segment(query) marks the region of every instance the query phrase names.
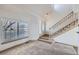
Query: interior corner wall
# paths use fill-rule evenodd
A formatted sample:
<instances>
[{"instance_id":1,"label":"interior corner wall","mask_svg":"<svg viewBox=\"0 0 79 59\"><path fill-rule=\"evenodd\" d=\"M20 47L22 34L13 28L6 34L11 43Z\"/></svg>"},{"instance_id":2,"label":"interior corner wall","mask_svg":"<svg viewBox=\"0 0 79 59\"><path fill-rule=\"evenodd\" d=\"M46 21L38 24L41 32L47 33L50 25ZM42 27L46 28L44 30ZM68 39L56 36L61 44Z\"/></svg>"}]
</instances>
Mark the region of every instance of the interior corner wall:
<instances>
[{"instance_id":1,"label":"interior corner wall","mask_svg":"<svg viewBox=\"0 0 79 59\"><path fill-rule=\"evenodd\" d=\"M40 25L39 21L37 17L32 17L31 21L30 22L30 36L31 40L37 40L39 37L39 33L40 35L39 30L39 25Z\"/></svg>"}]
</instances>

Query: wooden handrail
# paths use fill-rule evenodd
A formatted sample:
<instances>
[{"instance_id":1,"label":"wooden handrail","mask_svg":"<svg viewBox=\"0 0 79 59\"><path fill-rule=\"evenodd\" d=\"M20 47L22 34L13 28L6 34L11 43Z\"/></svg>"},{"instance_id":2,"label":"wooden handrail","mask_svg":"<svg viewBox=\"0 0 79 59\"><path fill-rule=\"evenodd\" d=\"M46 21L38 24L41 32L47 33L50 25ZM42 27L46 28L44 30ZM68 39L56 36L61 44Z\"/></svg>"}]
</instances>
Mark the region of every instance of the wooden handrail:
<instances>
[{"instance_id":1,"label":"wooden handrail","mask_svg":"<svg viewBox=\"0 0 79 59\"><path fill-rule=\"evenodd\" d=\"M73 11L71 12L66 16L62 19L57 22L56 24L49 28L49 30L56 27L65 21L66 21L70 18L72 18L70 17L74 15L74 12Z\"/></svg>"}]
</instances>

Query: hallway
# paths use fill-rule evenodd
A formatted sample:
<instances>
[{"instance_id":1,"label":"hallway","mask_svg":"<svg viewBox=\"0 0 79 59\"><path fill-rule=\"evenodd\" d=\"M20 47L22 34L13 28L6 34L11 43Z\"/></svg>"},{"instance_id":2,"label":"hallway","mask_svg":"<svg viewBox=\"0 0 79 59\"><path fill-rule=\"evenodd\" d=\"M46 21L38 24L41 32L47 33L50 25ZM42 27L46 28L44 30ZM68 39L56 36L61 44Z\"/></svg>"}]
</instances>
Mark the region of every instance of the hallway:
<instances>
[{"instance_id":1,"label":"hallway","mask_svg":"<svg viewBox=\"0 0 79 59\"><path fill-rule=\"evenodd\" d=\"M76 54L76 53L73 47L69 46L59 43L49 44L44 42L38 41L31 41L27 43L25 43L23 44L9 49L0 53L0 55L71 55Z\"/></svg>"},{"instance_id":2,"label":"hallway","mask_svg":"<svg viewBox=\"0 0 79 59\"><path fill-rule=\"evenodd\" d=\"M78 5L72 4L73 5L67 4L68 5L62 4L38 4L34 5L30 4L23 4L25 5L17 4L19 5L15 4L11 5L6 4L8 5L2 4L4 5L0 5L0 35L0 55L73 55L78 54L79 50L78 51L79 46L79 42L78 35L79 31L78 30L79 26L78 28L79 22L78 24L79 16L79 11L76 10L79 9L79 3Z\"/></svg>"}]
</instances>

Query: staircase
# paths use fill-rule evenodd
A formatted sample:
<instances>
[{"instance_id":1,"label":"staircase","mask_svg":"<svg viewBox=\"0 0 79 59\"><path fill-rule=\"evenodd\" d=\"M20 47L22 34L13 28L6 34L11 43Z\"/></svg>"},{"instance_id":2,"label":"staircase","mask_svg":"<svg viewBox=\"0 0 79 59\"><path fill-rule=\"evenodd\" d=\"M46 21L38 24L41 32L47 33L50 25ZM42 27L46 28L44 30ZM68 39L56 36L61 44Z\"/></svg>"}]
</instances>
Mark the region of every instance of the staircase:
<instances>
[{"instance_id":1,"label":"staircase","mask_svg":"<svg viewBox=\"0 0 79 59\"><path fill-rule=\"evenodd\" d=\"M38 40L44 42L51 44L52 42L52 40L50 40L49 35L50 34L42 34L44 35L40 36Z\"/></svg>"},{"instance_id":2,"label":"staircase","mask_svg":"<svg viewBox=\"0 0 79 59\"><path fill-rule=\"evenodd\" d=\"M65 33L74 28L77 27L78 21L79 20L76 20L72 22L61 29L51 35L52 38L54 38Z\"/></svg>"},{"instance_id":3,"label":"staircase","mask_svg":"<svg viewBox=\"0 0 79 59\"><path fill-rule=\"evenodd\" d=\"M73 11L71 12L61 20L54 25L50 28L50 31L51 35L50 33L51 36L49 37L54 38L65 33L74 28L78 26L78 18L77 13L74 13Z\"/></svg>"},{"instance_id":4,"label":"staircase","mask_svg":"<svg viewBox=\"0 0 79 59\"><path fill-rule=\"evenodd\" d=\"M40 36L39 40L44 42L51 43L52 43L53 39L51 38L54 38L65 33L66 32L78 26L78 16L77 15L79 14L72 12L74 11L71 12L66 16L54 25L50 28L49 29L49 33L45 34L44 34L41 36Z\"/></svg>"}]
</instances>

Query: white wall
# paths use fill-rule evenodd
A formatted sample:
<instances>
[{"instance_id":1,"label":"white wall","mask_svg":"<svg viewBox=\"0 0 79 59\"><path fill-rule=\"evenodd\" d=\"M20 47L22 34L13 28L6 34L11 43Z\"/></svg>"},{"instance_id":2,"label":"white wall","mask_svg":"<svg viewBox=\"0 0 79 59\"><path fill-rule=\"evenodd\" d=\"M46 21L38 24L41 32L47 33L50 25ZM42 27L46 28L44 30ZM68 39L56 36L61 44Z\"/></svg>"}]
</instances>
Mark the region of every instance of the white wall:
<instances>
[{"instance_id":1,"label":"white wall","mask_svg":"<svg viewBox=\"0 0 79 59\"><path fill-rule=\"evenodd\" d=\"M68 15L68 12L69 14L72 10L72 5L68 4L54 4L56 5L51 5L53 9L52 8L53 14L52 15L47 22L47 29L54 25L56 23L60 20L67 15Z\"/></svg>"},{"instance_id":2,"label":"white wall","mask_svg":"<svg viewBox=\"0 0 79 59\"><path fill-rule=\"evenodd\" d=\"M5 44L0 44L0 52L1 51L16 45L21 44L28 41L29 40L37 40L39 37L39 29L40 31L39 26L39 19L38 21L39 17L35 16L34 15L30 13L26 13L25 11L21 11L17 8L14 8L14 6L12 10L11 7L12 9L11 5L10 7L6 7L6 4L5 6L1 6L0 4L0 9L1 7L0 12L0 16L8 17L13 19L20 20L20 19L24 21L27 21L29 24L30 31L29 29L30 33L29 31L30 35L29 38L27 38L20 40L8 43ZM0 35L0 43L1 43L1 39L2 41L1 36L3 35ZM1 25L1 21L0 19L0 23Z\"/></svg>"},{"instance_id":3,"label":"white wall","mask_svg":"<svg viewBox=\"0 0 79 59\"><path fill-rule=\"evenodd\" d=\"M59 42L71 45L78 46L79 42L77 31L78 28L77 27L73 29L59 36L53 39L57 42Z\"/></svg>"},{"instance_id":4,"label":"white wall","mask_svg":"<svg viewBox=\"0 0 79 59\"><path fill-rule=\"evenodd\" d=\"M79 4L74 4L73 7L73 11L75 12L79 12Z\"/></svg>"}]
</instances>

